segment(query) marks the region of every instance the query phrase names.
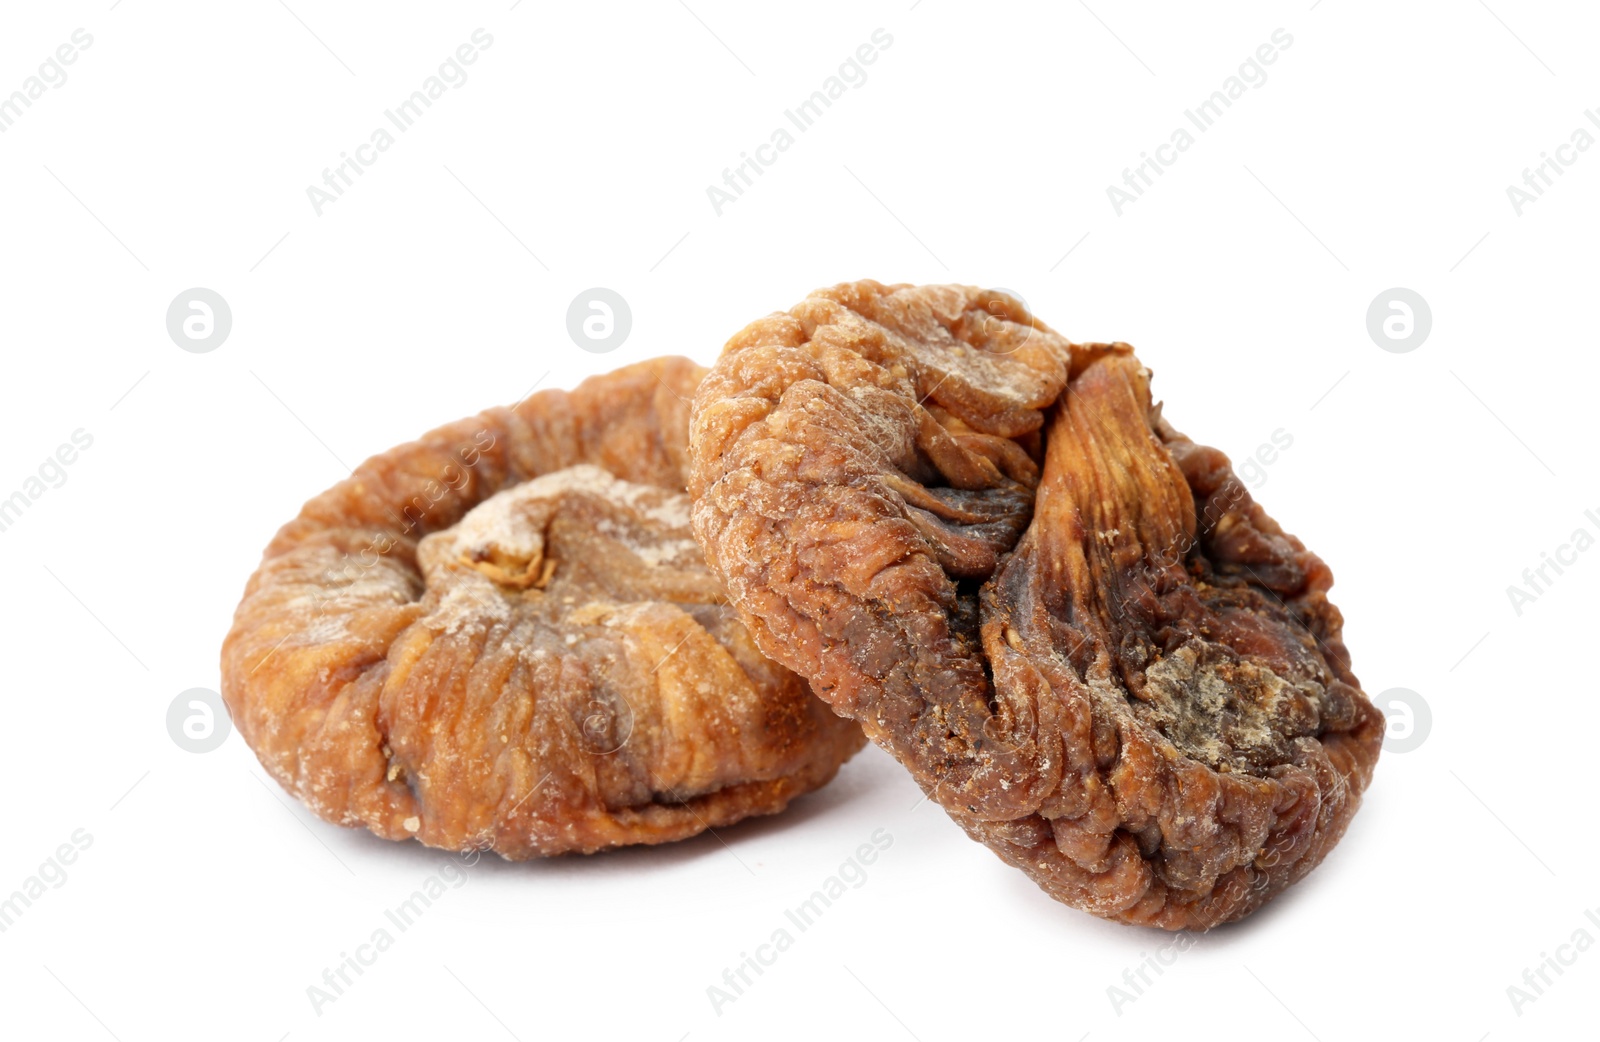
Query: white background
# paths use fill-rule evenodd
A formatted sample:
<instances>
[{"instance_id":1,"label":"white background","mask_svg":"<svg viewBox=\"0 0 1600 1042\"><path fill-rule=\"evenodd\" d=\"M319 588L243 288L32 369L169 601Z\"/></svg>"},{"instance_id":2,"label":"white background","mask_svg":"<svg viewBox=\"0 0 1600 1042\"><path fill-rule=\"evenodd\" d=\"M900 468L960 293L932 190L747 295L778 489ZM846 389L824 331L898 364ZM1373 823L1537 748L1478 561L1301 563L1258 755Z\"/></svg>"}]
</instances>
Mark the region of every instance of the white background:
<instances>
[{"instance_id":1,"label":"white background","mask_svg":"<svg viewBox=\"0 0 1600 1042\"><path fill-rule=\"evenodd\" d=\"M14 492L79 427L94 443L0 538L6 656L0 896L23 883L78 828L93 844L0 938L0 1029L7 1037L279 1040L411 1037L680 1039L1269 1038L1553 1039L1595 1032L1600 946L1582 953L1535 1001L1515 1007L1506 990L1581 927L1600 942L1593 800L1597 551L1586 552L1518 615L1506 591L1600 512L1592 415L1597 150L1585 153L1520 217L1505 192L1600 107L1593 12L1577 4L1305 2L1219 5L1082 3L622 4L221 4L108 1L7 7L0 37L0 94L14 90L80 26L94 43L0 138L0 330L5 350L0 498ZM1431 706L1432 730L1415 751L1386 754L1348 836L1315 874L1246 922L1208 934L1120 1011L1106 990L1167 938L1061 907L956 829L885 754L870 748L787 814L658 850L477 867L319 1016L306 989L372 933L445 856L321 824L268 782L237 734L208 755L179 749L163 721L179 691L218 685L218 649L243 585L276 527L365 456L522 393L668 352L708 362L737 328L821 285L854 278L1008 286L1066 335L1135 343L1176 426L1243 459L1281 428L1293 439L1255 490L1261 502L1333 565L1356 669L1371 696L1409 688ZM480 26L494 37L470 72L319 218L305 192ZM894 838L867 876L719 1016L706 992L878 828ZM894 43L738 202L716 215L705 192L880 27ZM1294 43L1121 217L1105 192L1280 27ZM565 329L567 304L591 285L617 289L632 305L632 335L608 356L577 350ZM231 336L209 354L181 352L164 328L169 302L195 285L222 293L234 312ZM1381 351L1365 329L1369 303L1399 285L1432 305L1432 334L1411 353Z\"/></svg>"}]
</instances>

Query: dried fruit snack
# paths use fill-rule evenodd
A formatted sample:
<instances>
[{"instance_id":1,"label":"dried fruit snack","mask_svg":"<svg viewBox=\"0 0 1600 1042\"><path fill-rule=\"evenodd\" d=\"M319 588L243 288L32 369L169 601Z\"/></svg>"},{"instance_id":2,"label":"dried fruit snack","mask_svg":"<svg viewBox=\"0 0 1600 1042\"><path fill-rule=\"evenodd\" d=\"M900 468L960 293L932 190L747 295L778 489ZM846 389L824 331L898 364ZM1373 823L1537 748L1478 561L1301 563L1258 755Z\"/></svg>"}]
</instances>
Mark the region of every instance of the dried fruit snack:
<instances>
[{"instance_id":1,"label":"dried fruit snack","mask_svg":"<svg viewBox=\"0 0 1600 1042\"><path fill-rule=\"evenodd\" d=\"M798 677L760 655L692 542L684 487L688 401L705 370L670 357L630 367L447 426L367 461L347 479L315 498L274 539L246 590L222 653L223 695L235 722L270 774L323 819L437 847L490 849L512 859L674 840L784 807L792 798L824 784L862 743L858 727L831 714Z\"/></svg>"},{"instance_id":2,"label":"dried fruit snack","mask_svg":"<svg viewBox=\"0 0 1600 1042\"><path fill-rule=\"evenodd\" d=\"M1173 929L1204 928L1245 915L1314 867L1347 828L1374 766L1384 725L1351 673L1327 567L1255 505L1220 453L1193 444L1166 424L1149 400L1148 374L1126 345L1071 345L1007 297L965 287L888 287L865 282L829 288L736 334L699 390L691 423L691 495L696 536L762 650L811 680L815 691L892 753L963 828L1060 900L1103 917Z\"/></svg>"}]
</instances>

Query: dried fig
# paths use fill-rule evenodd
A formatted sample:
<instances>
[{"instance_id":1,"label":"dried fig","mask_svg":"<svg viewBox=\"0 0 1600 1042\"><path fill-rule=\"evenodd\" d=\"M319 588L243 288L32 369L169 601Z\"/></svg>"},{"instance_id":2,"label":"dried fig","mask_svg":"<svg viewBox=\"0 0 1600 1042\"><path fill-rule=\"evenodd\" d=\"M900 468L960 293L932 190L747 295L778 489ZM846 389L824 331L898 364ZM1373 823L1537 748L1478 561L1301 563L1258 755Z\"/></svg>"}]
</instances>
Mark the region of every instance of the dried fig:
<instances>
[{"instance_id":1,"label":"dried fig","mask_svg":"<svg viewBox=\"0 0 1600 1042\"><path fill-rule=\"evenodd\" d=\"M275 538L250 582L222 651L223 695L237 726L271 775L326 820L436 847L490 849L512 859L673 840L782 808L794 797L824 784L863 743L858 730L813 697L803 680L759 654L692 540L684 485L688 400L705 371L683 359L660 359L591 379L572 392L548 391L446 427L374 458L307 505Z\"/></svg>"},{"instance_id":2,"label":"dried fig","mask_svg":"<svg viewBox=\"0 0 1600 1042\"><path fill-rule=\"evenodd\" d=\"M1199 930L1246 914L1316 865L1349 824L1375 763L1383 722L1351 675L1327 568L1256 506L1220 454L1177 435L1150 405L1148 375L1125 344L1070 344L1011 300L966 287L888 287L866 282L820 290L790 312L756 322L734 337L699 390L690 427L694 533L762 650L812 681L813 690L893 754L961 826L1064 902L1119 921Z\"/></svg>"}]
</instances>

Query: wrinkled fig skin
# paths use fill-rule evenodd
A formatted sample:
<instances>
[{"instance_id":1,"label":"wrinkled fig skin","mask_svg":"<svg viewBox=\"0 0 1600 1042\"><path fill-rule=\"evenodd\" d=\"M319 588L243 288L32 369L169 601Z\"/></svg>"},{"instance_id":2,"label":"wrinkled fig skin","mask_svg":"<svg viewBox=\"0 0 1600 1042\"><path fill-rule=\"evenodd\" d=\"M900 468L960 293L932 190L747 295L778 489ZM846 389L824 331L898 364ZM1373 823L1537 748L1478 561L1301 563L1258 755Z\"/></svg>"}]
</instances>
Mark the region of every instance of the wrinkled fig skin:
<instances>
[{"instance_id":1,"label":"wrinkled fig skin","mask_svg":"<svg viewBox=\"0 0 1600 1042\"><path fill-rule=\"evenodd\" d=\"M1006 298L963 287L886 287L867 282L818 291L790 312L755 322L731 340L698 392L690 431L695 533L742 616L767 654L812 680L813 691L883 744L947 805L988 792L972 782L980 768L1024 784L1033 774L1027 754L983 744L990 692L977 629L977 586L1018 539L1028 523L1039 466L1030 454L1048 407L1065 387L1070 344ZM1003 818L1023 794L1001 792L980 809Z\"/></svg>"},{"instance_id":2,"label":"wrinkled fig skin","mask_svg":"<svg viewBox=\"0 0 1600 1042\"><path fill-rule=\"evenodd\" d=\"M831 714L799 678L759 654L691 539L684 486L689 400L704 371L683 358L647 362L450 425L365 462L352 476L311 501L274 539L246 590L222 654L223 695L238 729L271 775L325 820L442 848L492 850L513 859L674 840L782 808L794 797L824 784L863 742L858 727Z\"/></svg>"},{"instance_id":3,"label":"wrinkled fig skin","mask_svg":"<svg viewBox=\"0 0 1600 1042\"><path fill-rule=\"evenodd\" d=\"M1233 475L1225 456L1176 434L1150 406L1147 375L1126 345L1072 345L1017 308L998 320L980 291L958 287L886 287L868 282L819 292L789 314L759 321L734 338L700 389L690 430L695 532L762 650L812 680L813 689L893 754L961 826L1060 900L1106 918L1173 929L1203 929L1245 915L1314 867L1347 827L1376 760L1383 722L1350 673L1326 566L1264 514ZM984 349L1021 340L1029 348L995 356ZM986 340L962 336L988 313Z\"/></svg>"},{"instance_id":4,"label":"wrinkled fig skin","mask_svg":"<svg viewBox=\"0 0 1600 1042\"><path fill-rule=\"evenodd\" d=\"M1314 868L1343 834L1370 780L1383 735L1383 718L1361 692L1341 637L1342 617L1327 598L1330 570L1255 505L1220 452L1191 443L1152 412L1146 372L1131 354L1117 354L1090 364L1052 414L1033 525L983 592L982 635L995 680L1000 736L1033 752L1039 772L1054 782L1030 812L1002 822L956 812L962 826L1061 900L1108 918L1175 929L1202 929L1246 915Z\"/></svg>"}]
</instances>

